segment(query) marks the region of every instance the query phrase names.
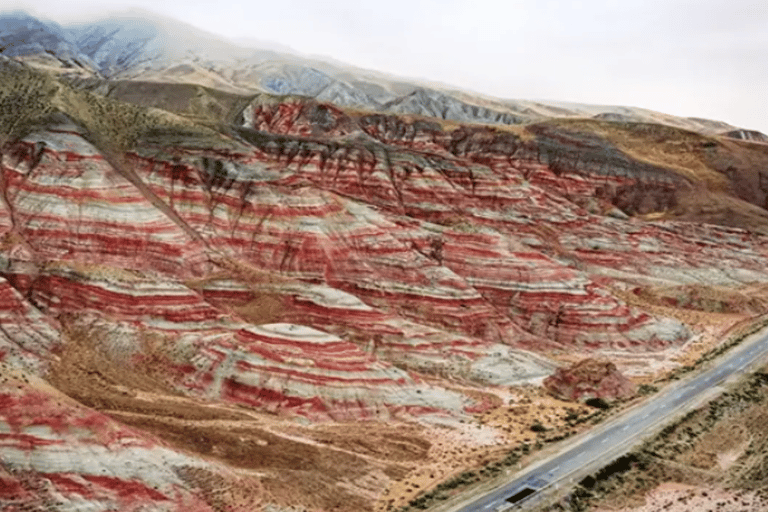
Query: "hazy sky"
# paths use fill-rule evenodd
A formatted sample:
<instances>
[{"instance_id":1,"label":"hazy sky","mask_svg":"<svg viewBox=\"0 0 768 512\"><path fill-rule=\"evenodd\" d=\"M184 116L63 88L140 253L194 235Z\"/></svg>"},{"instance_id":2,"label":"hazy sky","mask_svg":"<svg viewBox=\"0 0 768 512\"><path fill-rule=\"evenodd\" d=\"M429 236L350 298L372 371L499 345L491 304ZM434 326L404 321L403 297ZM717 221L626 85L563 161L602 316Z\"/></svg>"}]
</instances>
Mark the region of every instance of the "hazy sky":
<instances>
[{"instance_id":1,"label":"hazy sky","mask_svg":"<svg viewBox=\"0 0 768 512\"><path fill-rule=\"evenodd\" d=\"M59 22L78 21L133 7L151 10L232 39L247 37L283 43L302 53L328 56L357 66L445 83L503 98L542 99L644 107L676 115L714 118L768 133L768 0L388 0L375 2L338 0L219 1L175 0L108 0L90 1L12 0L5 8L21 8Z\"/></svg>"}]
</instances>

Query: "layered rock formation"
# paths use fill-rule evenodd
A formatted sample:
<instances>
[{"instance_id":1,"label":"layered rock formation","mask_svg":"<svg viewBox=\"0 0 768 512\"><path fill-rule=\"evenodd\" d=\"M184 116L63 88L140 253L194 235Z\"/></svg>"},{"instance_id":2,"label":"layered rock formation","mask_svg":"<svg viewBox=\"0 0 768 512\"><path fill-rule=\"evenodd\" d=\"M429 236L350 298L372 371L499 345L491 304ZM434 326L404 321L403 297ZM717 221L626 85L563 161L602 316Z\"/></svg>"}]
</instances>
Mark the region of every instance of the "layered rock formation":
<instances>
[{"instance_id":1,"label":"layered rock formation","mask_svg":"<svg viewBox=\"0 0 768 512\"><path fill-rule=\"evenodd\" d=\"M256 510L266 504L369 511L387 487L430 454L431 438L450 428L472 427L466 437L478 436L475 417L502 403L506 386L540 380L553 372L557 354L618 353L661 356L687 342L698 326L657 306L667 289L760 287L768 281L762 188L747 193L746 183L762 179L762 170L739 171L764 160L763 146L666 131L692 147L693 160L673 159L649 127L549 122L514 129L448 124L436 119L347 110L308 98L224 95L199 118L184 105L165 111L161 99L147 97L148 108L122 103L6 61L0 94L0 357L6 379L0 387L1 484L0 504L66 510L79 501L101 509L135 507ZM609 364L586 363L546 381L565 398L620 396L631 389ZM704 220L713 220L728 208L732 215L718 223L704 223L695 215L703 197L712 202ZM92 58L114 67L95 51Z\"/></svg>"},{"instance_id":2,"label":"layered rock formation","mask_svg":"<svg viewBox=\"0 0 768 512\"><path fill-rule=\"evenodd\" d=\"M202 512L215 510L210 484L217 484L223 497L230 493L227 487L239 485L250 491L251 500L228 499L232 510L252 510L260 505L258 481L237 475L224 466L208 462L173 449L152 436L118 423L108 416L82 406L51 388L44 382L17 369L12 369L3 362L3 391L0 395L0 448L2 455L0 470L0 503L8 510L20 509L51 510L96 509L134 510L144 508L173 511L190 510Z\"/></svg>"},{"instance_id":3,"label":"layered rock formation","mask_svg":"<svg viewBox=\"0 0 768 512\"><path fill-rule=\"evenodd\" d=\"M584 401L594 398L598 398L609 401L617 399L632 397L636 391L636 386L621 374L614 363L607 361L600 361L593 359L585 359L567 368L560 368L552 375L543 381L543 385L552 395L565 400Z\"/></svg>"}]
</instances>

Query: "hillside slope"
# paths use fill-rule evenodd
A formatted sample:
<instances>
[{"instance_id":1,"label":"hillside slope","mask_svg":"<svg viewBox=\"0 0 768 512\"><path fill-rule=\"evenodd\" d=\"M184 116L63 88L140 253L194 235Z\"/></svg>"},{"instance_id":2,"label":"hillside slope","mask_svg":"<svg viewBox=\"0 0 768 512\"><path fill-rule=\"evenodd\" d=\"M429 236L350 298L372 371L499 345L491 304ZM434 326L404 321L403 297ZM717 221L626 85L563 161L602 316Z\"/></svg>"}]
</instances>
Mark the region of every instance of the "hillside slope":
<instances>
[{"instance_id":1,"label":"hillside slope","mask_svg":"<svg viewBox=\"0 0 768 512\"><path fill-rule=\"evenodd\" d=\"M743 130L722 122L696 118L682 118L635 107L589 105L547 101L497 99L443 85L396 77L339 63L266 48L246 48L175 20L144 11L129 11L118 16L64 27L53 21L41 21L22 12L0 13L0 53L21 58L32 64L81 80L88 76L118 80L200 85L238 94L266 93L280 95L301 95L340 106L402 114L422 115L465 123L480 123L496 125L514 125L554 118L586 118L622 122L662 124L709 135L722 134L752 140L763 140L766 136L752 130Z\"/></svg>"},{"instance_id":2,"label":"hillside slope","mask_svg":"<svg viewBox=\"0 0 768 512\"><path fill-rule=\"evenodd\" d=\"M12 507L191 510L393 510L442 480L497 459L537 437L530 429L541 421L566 433L577 405L543 396L536 386L560 364L584 355L641 361L630 369L649 378L702 339L764 310L768 280L763 146L644 123L548 120L517 127L466 125L432 118L345 109L309 98L235 93L179 84L134 89L117 80L89 89L72 85L72 78L42 72L10 58L0 59L0 433L0 505Z\"/></svg>"}]
</instances>

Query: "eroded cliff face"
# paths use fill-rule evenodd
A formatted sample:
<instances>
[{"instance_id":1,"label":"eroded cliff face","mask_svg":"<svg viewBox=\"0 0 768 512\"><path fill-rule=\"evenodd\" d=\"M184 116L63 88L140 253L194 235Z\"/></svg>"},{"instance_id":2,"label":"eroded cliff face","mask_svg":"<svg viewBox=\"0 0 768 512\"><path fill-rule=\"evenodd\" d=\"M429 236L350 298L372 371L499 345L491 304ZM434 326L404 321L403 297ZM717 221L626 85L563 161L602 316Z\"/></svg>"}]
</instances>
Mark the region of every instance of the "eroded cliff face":
<instances>
[{"instance_id":1,"label":"eroded cliff face","mask_svg":"<svg viewBox=\"0 0 768 512\"><path fill-rule=\"evenodd\" d=\"M48 88L38 104L22 101L23 87L2 91L0 106L28 122L22 129L4 132L0 167L0 355L5 379L0 387L1 482L0 501L65 510L83 499L98 508L221 509L257 510L269 504L313 510L367 510L395 505L384 494L418 468L447 455L436 439L448 436L480 456L512 442L504 433L478 423L478 416L500 407L510 385L541 380L553 371L556 354L598 353L659 354L688 342L698 327L660 307L643 307L672 290L766 283L768 239L750 229L668 219L684 198L698 192L728 194L733 206L746 204L736 193L668 164L636 160L628 142L550 125L511 130L448 124L428 119L348 111L307 99L256 97L238 117L238 124L214 129L160 110L135 108L43 78ZM455 470L433 470L432 483ZM742 148L756 162L762 154ZM14 117L3 110L6 127Z\"/></svg>"},{"instance_id":2,"label":"eroded cliff face","mask_svg":"<svg viewBox=\"0 0 768 512\"><path fill-rule=\"evenodd\" d=\"M600 361L593 359L585 359L567 368L559 368L555 373L544 380L543 385L546 390L555 396L568 400L579 401L587 401L591 399L601 399L608 402L618 399L624 399L632 397L636 392L636 386L623 375L614 364L608 361Z\"/></svg>"}]
</instances>

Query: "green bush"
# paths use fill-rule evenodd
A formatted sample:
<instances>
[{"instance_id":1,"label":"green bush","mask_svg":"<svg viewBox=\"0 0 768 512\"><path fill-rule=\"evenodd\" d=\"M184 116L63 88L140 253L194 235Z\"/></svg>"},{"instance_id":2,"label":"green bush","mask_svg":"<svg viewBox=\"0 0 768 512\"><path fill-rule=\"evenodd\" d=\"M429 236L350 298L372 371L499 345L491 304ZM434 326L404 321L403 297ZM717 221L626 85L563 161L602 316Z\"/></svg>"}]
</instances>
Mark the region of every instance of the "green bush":
<instances>
[{"instance_id":1,"label":"green bush","mask_svg":"<svg viewBox=\"0 0 768 512\"><path fill-rule=\"evenodd\" d=\"M611 404L604 399L599 397L595 397L597 398L592 398L588 399L585 403L590 406L599 409L603 410L607 410L611 408Z\"/></svg>"}]
</instances>

